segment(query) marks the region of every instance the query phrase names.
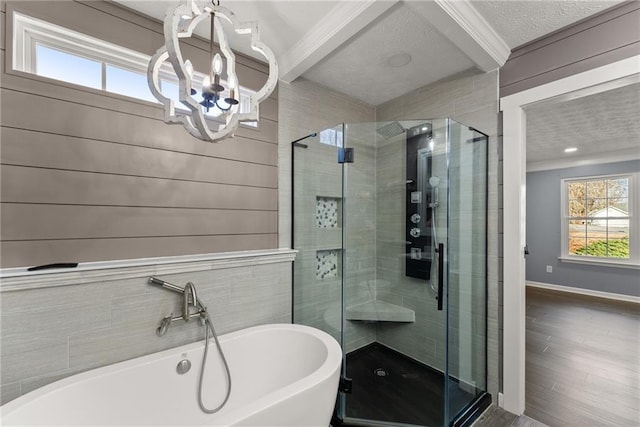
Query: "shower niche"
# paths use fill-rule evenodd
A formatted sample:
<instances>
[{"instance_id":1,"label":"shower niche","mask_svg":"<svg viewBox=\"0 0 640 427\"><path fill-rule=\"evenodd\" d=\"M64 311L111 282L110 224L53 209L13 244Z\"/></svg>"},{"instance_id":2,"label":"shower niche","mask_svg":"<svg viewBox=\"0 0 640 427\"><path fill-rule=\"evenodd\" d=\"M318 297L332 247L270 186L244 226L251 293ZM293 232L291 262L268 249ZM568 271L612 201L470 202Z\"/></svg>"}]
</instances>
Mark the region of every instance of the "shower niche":
<instances>
[{"instance_id":1,"label":"shower niche","mask_svg":"<svg viewBox=\"0 0 640 427\"><path fill-rule=\"evenodd\" d=\"M320 328L338 339L343 350L343 377L352 379L351 392L339 391L333 425L422 426L462 425L469 415L491 400L486 391L486 237L487 136L478 131L448 118L341 124L292 144L292 246L299 251L293 266L293 322ZM354 162L341 163L340 153L351 148Z\"/></svg>"}]
</instances>

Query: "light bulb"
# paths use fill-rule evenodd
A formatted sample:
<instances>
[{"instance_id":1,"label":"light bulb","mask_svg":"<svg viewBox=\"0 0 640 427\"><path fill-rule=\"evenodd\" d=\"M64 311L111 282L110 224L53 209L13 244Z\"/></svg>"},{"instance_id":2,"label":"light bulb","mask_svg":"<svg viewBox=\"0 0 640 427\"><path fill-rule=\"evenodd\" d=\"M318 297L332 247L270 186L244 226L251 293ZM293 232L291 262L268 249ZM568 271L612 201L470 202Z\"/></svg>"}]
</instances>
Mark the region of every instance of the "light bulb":
<instances>
[{"instance_id":1,"label":"light bulb","mask_svg":"<svg viewBox=\"0 0 640 427\"><path fill-rule=\"evenodd\" d=\"M211 80L209 76L205 76L203 80L203 84L202 89L203 94L206 93L210 93L212 92L211 87Z\"/></svg>"},{"instance_id":2,"label":"light bulb","mask_svg":"<svg viewBox=\"0 0 640 427\"><path fill-rule=\"evenodd\" d=\"M229 88L234 89L237 85L237 79L235 75L229 75L227 81Z\"/></svg>"},{"instance_id":3,"label":"light bulb","mask_svg":"<svg viewBox=\"0 0 640 427\"><path fill-rule=\"evenodd\" d=\"M192 64L190 60L186 60L185 63L185 69L187 73L190 78L193 78L194 69Z\"/></svg>"},{"instance_id":4,"label":"light bulb","mask_svg":"<svg viewBox=\"0 0 640 427\"><path fill-rule=\"evenodd\" d=\"M212 61L212 68L213 72L217 75L221 74L223 65L221 56L217 53L216 53Z\"/></svg>"},{"instance_id":5,"label":"light bulb","mask_svg":"<svg viewBox=\"0 0 640 427\"><path fill-rule=\"evenodd\" d=\"M229 108L234 105L236 105L240 102L236 99L236 89L238 84L236 75L234 74L230 74L227 79L227 83L229 87L229 97L225 98L225 102L229 105L228 109Z\"/></svg>"}]
</instances>

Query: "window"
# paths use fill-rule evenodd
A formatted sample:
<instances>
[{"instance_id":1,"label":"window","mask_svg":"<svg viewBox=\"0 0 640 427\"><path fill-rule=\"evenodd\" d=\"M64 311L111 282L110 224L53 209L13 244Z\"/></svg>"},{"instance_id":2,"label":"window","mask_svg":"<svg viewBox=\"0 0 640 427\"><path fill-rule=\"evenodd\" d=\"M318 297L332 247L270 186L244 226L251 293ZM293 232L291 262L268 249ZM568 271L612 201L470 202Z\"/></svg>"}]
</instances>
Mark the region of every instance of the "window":
<instances>
[{"instance_id":1,"label":"window","mask_svg":"<svg viewBox=\"0 0 640 427\"><path fill-rule=\"evenodd\" d=\"M633 215L637 210L635 205L638 201L637 174L622 174L611 176L585 177L573 179L566 179L562 181L563 209L563 225L562 229L563 249L561 258L565 260L627 264L638 265L640 259L638 255L639 225Z\"/></svg>"},{"instance_id":2,"label":"window","mask_svg":"<svg viewBox=\"0 0 640 427\"><path fill-rule=\"evenodd\" d=\"M156 103L158 102L148 88L146 71L150 56L85 35L56 25L14 12L13 69L82 86ZM178 99L178 81L170 65L166 62L161 69L160 80L162 93L174 100L177 109L184 112ZM248 112L250 96L255 92L240 86L240 112ZM194 87L201 87L205 74L195 72L194 77ZM214 118L221 114L217 109L209 112L207 116ZM257 122L242 122L244 126L257 127Z\"/></svg>"}]
</instances>

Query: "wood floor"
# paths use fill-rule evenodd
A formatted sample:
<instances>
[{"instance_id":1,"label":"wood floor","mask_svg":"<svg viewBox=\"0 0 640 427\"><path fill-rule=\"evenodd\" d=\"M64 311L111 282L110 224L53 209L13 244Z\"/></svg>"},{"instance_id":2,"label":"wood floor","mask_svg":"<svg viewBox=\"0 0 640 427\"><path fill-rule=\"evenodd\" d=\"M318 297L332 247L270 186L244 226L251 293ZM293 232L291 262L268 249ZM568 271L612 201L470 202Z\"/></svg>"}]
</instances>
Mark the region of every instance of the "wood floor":
<instances>
[{"instance_id":1,"label":"wood floor","mask_svg":"<svg viewBox=\"0 0 640 427\"><path fill-rule=\"evenodd\" d=\"M598 426L635 427L640 426L640 310L637 304L527 287L526 302L526 415L550 426Z\"/></svg>"},{"instance_id":2,"label":"wood floor","mask_svg":"<svg viewBox=\"0 0 640 427\"><path fill-rule=\"evenodd\" d=\"M500 408L495 405L491 405L472 425L471 427L547 427L547 426L525 415L516 416Z\"/></svg>"}]
</instances>

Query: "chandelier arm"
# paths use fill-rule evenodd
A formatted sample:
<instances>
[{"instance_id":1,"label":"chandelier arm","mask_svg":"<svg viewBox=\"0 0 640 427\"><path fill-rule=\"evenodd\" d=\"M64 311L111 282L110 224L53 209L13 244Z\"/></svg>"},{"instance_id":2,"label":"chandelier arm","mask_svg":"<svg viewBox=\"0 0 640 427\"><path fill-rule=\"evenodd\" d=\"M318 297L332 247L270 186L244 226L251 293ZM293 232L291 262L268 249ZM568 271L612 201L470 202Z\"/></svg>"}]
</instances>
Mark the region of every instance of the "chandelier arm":
<instances>
[{"instance_id":1,"label":"chandelier arm","mask_svg":"<svg viewBox=\"0 0 640 427\"><path fill-rule=\"evenodd\" d=\"M219 99L215 101L215 106L219 109L224 112L228 112L233 106L234 105L230 105L227 107L226 108L219 105L218 102Z\"/></svg>"}]
</instances>

